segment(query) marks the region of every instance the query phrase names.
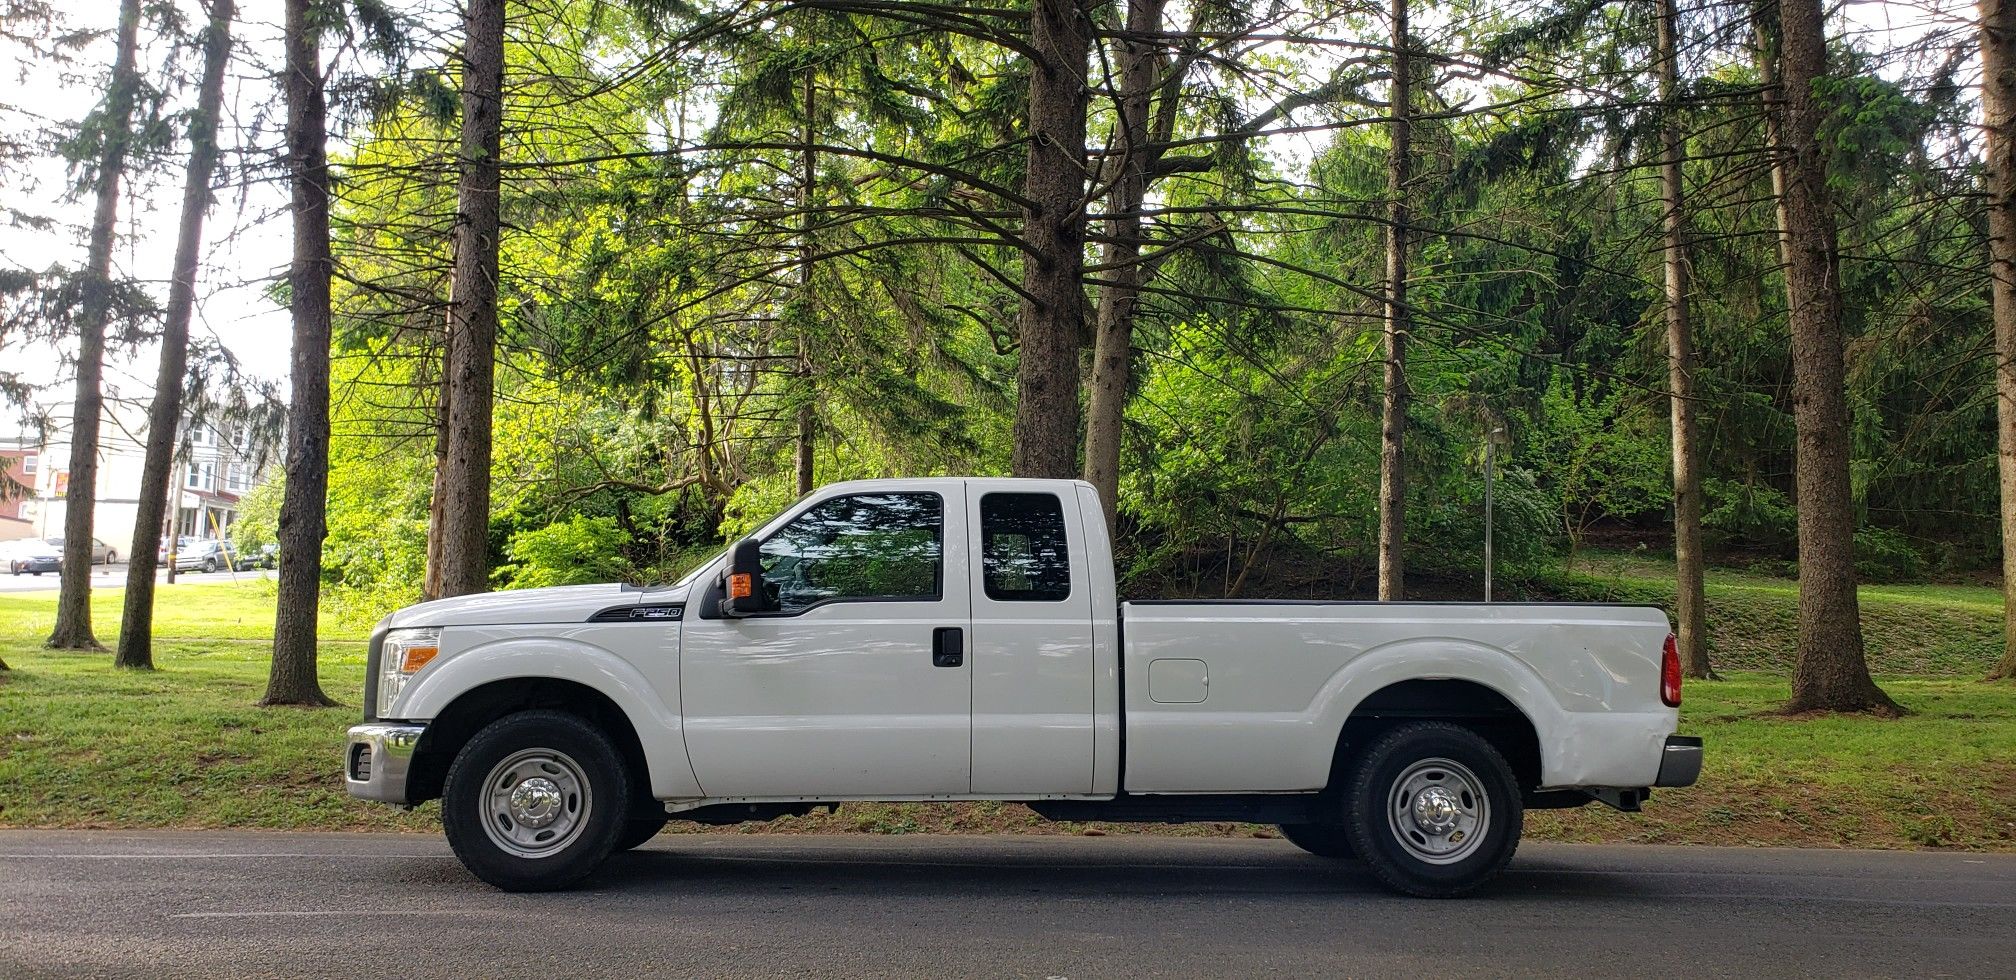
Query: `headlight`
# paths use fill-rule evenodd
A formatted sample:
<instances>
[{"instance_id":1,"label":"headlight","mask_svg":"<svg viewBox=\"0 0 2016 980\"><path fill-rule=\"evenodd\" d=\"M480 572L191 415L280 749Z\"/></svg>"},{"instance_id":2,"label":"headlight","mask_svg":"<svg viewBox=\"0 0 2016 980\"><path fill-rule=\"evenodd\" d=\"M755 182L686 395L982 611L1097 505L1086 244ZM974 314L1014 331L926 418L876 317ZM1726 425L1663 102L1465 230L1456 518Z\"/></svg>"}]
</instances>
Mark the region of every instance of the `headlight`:
<instances>
[{"instance_id":1,"label":"headlight","mask_svg":"<svg viewBox=\"0 0 2016 980\"><path fill-rule=\"evenodd\" d=\"M394 629L386 635L381 654L377 692L376 716L385 717L410 678L438 654L441 630L437 628Z\"/></svg>"}]
</instances>

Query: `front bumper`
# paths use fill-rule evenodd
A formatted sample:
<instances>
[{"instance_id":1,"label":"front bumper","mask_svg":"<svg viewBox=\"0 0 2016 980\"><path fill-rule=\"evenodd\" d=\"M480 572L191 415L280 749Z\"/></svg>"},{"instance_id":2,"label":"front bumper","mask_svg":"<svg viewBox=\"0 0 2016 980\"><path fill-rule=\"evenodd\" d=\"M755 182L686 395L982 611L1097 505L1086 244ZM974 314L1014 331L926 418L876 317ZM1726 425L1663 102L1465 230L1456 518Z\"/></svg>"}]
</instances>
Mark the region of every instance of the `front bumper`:
<instances>
[{"instance_id":1,"label":"front bumper","mask_svg":"<svg viewBox=\"0 0 2016 980\"><path fill-rule=\"evenodd\" d=\"M425 725L414 724L374 722L355 726L348 730L348 744L345 755L345 780L349 795L363 799L403 805L410 803L407 784L410 765L417 745L425 731Z\"/></svg>"},{"instance_id":2,"label":"front bumper","mask_svg":"<svg viewBox=\"0 0 2016 980\"><path fill-rule=\"evenodd\" d=\"M1699 737L1675 735L1669 735L1666 740L1661 757L1661 762L1654 785L1658 787L1680 787L1691 786L1698 780L1702 766L1703 754L1703 740Z\"/></svg>"}]
</instances>

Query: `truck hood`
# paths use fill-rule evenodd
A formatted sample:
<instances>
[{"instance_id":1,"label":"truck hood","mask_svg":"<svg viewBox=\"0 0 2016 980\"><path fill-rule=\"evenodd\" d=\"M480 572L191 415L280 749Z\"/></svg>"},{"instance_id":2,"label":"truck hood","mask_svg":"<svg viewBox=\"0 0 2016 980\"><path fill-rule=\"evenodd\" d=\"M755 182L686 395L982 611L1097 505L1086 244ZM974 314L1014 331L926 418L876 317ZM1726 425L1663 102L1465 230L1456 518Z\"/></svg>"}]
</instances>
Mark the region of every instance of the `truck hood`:
<instances>
[{"instance_id":1,"label":"truck hood","mask_svg":"<svg viewBox=\"0 0 2016 980\"><path fill-rule=\"evenodd\" d=\"M467 595L421 603L395 612L383 624L389 628L495 625L555 624L584 622L600 613L643 605L670 605L685 602L687 587L641 587L617 584L600 584L517 590Z\"/></svg>"}]
</instances>

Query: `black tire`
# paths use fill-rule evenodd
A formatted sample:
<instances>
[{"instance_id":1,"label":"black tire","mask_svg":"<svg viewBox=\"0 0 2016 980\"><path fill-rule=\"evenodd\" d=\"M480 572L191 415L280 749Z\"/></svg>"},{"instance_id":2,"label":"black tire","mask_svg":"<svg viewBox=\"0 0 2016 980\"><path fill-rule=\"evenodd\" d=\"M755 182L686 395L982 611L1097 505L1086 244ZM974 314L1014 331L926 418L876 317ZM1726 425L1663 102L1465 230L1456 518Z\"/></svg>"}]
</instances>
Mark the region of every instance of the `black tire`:
<instances>
[{"instance_id":1,"label":"black tire","mask_svg":"<svg viewBox=\"0 0 2016 980\"><path fill-rule=\"evenodd\" d=\"M646 843L657 836L669 822L669 817L665 816L637 817L628 820L613 849L616 852L624 852L632 850Z\"/></svg>"},{"instance_id":2,"label":"black tire","mask_svg":"<svg viewBox=\"0 0 2016 980\"><path fill-rule=\"evenodd\" d=\"M1279 829L1285 839L1307 852L1321 857L1337 859L1347 859L1354 856L1346 827L1340 823L1279 824Z\"/></svg>"},{"instance_id":3,"label":"black tire","mask_svg":"<svg viewBox=\"0 0 2016 980\"><path fill-rule=\"evenodd\" d=\"M213 573L218 570L218 562L213 558L203 560L201 567L202 572Z\"/></svg>"},{"instance_id":4,"label":"black tire","mask_svg":"<svg viewBox=\"0 0 2016 980\"><path fill-rule=\"evenodd\" d=\"M1472 730L1448 723L1426 722L1399 726L1377 739L1357 760L1347 781L1344 814L1351 847L1384 886L1404 894L1432 898L1452 898L1474 891L1501 872L1515 853L1523 826L1523 807L1516 777L1498 750ZM1444 837L1423 833L1435 826L1453 827ZM1403 784L1419 790L1404 796ZM1447 852L1424 857L1446 846ZM1418 822L1425 812L1430 822Z\"/></svg>"},{"instance_id":5,"label":"black tire","mask_svg":"<svg viewBox=\"0 0 2016 980\"><path fill-rule=\"evenodd\" d=\"M108 567L116 563L116 552L108 550L103 563Z\"/></svg>"},{"instance_id":6,"label":"black tire","mask_svg":"<svg viewBox=\"0 0 2016 980\"><path fill-rule=\"evenodd\" d=\"M548 891L569 888L593 872L612 851L628 825L632 779L617 749L600 730L577 716L557 711L535 710L508 715L480 731L460 750L449 770L443 791L442 820L447 838L459 859L476 877L503 890L517 892ZM508 780L517 773L498 769L510 763L518 773L531 765L538 780L541 752L548 759L544 771L554 776L547 785L574 786L575 790L559 789L553 826L567 825L563 839L527 844L545 853L513 853L498 838L538 830L530 824L512 825L507 814L492 814L490 803L493 776ZM532 762L512 763L529 754Z\"/></svg>"}]
</instances>

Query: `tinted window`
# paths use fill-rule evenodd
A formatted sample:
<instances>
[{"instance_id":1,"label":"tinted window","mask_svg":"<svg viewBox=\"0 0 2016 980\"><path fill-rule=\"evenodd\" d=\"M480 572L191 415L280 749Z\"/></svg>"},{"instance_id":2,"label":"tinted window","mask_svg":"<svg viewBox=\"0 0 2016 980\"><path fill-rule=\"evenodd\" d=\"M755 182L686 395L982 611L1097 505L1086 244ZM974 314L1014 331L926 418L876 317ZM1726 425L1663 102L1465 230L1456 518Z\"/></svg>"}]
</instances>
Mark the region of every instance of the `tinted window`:
<instances>
[{"instance_id":1,"label":"tinted window","mask_svg":"<svg viewBox=\"0 0 2016 980\"><path fill-rule=\"evenodd\" d=\"M984 587L987 597L999 601L1063 601L1071 592L1068 545L1063 511L1059 497L1045 493L991 493L982 497L981 512Z\"/></svg>"},{"instance_id":2,"label":"tinted window","mask_svg":"<svg viewBox=\"0 0 2016 980\"><path fill-rule=\"evenodd\" d=\"M890 599L935 600L939 598L942 561L942 501L936 493L888 493L851 495L824 501L792 520L761 545L766 586L773 590L780 610L789 614L825 601Z\"/></svg>"}]
</instances>

